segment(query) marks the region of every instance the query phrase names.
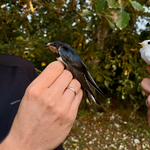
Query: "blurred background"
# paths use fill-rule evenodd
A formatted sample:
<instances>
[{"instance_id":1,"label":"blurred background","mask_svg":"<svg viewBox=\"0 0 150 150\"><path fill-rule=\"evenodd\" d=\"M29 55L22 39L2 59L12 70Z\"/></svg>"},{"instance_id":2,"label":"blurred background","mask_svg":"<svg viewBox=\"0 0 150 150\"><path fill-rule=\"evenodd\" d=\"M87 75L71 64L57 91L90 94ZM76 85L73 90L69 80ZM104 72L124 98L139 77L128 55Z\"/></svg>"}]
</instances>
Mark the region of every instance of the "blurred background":
<instances>
[{"instance_id":1,"label":"blurred background","mask_svg":"<svg viewBox=\"0 0 150 150\"><path fill-rule=\"evenodd\" d=\"M65 144L68 149L95 149L99 149L98 146L94 147L94 142L98 143L96 140L90 144L82 141L86 136L84 131L84 137L79 137L79 132L84 129L78 127L87 127L83 123L87 124L96 121L98 126L95 128L99 127L99 123L103 120L105 125L108 123L108 129L113 120L118 118L117 123L119 126L115 126L117 134L122 119L131 122L131 128L137 127L137 123L143 123L139 130L141 137L133 138L133 147L129 147L131 139L129 139L127 149L136 149L137 145L140 145L143 149L150 148L149 142L149 128L146 124L146 116L147 108L145 105L145 101L147 97L142 91L140 83L141 83L142 79L149 76L146 69L148 65L141 59L139 51L141 46L137 44L150 38L150 0L75 0L0 0L0 53L5 53L22 57L32 62L39 73L50 63L56 59L52 52L42 46L51 41L59 41L67 43L76 51L88 68L91 74L101 89L110 99L105 99L95 92L97 98L100 104L100 109L88 103L85 96L81 104L76 124L70 134ZM99 146L103 149L119 149L121 144L115 147L105 147ZM100 129L88 129L91 135ZM141 139L147 139L148 146L143 147L142 143L146 141ZM128 124L129 128L123 128L129 133L130 125ZM109 143L105 136L103 143ZM131 131L131 132L138 136L137 132ZM128 133L122 133L121 139L123 139L123 135ZM89 133L88 133L86 138L89 143L88 138ZM112 133L112 140L115 135ZM92 135L89 138L94 139ZM95 116L96 120L92 120ZM102 129L102 136L104 134ZM113 139L110 143L112 144ZM147 132L147 134L142 131Z\"/></svg>"}]
</instances>

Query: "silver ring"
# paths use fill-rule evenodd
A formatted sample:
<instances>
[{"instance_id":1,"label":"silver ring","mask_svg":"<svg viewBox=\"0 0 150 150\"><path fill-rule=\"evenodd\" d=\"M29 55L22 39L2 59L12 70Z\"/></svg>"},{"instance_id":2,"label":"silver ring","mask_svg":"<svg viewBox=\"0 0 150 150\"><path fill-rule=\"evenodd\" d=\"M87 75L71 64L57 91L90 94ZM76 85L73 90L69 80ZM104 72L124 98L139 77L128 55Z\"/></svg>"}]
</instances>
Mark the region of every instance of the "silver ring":
<instances>
[{"instance_id":1,"label":"silver ring","mask_svg":"<svg viewBox=\"0 0 150 150\"><path fill-rule=\"evenodd\" d=\"M68 86L68 89L72 90L74 93L76 97L76 91L70 86Z\"/></svg>"}]
</instances>

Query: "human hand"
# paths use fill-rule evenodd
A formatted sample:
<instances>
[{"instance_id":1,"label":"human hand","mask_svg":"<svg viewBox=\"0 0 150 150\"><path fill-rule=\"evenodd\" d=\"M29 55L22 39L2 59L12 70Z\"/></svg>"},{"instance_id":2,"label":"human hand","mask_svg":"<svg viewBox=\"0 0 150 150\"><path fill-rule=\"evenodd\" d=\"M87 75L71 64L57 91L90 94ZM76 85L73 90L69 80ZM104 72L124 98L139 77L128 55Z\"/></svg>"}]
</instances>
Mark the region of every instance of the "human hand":
<instances>
[{"instance_id":1,"label":"human hand","mask_svg":"<svg viewBox=\"0 0 150 150\"><path fill-rule=\"evenodd\" d=\"M144 78L141 83L141 86L143 90L146 94L147 96L148 94L148 97L146 101L147 101L148 109L147 115L149 127L150 125L150 78ZM150 74L150 64L147 68L148 73Z\"/></svg>"},{"instance_id":2,"label":"human hand","mask_svg":"<svg viewBox=\"0 0 150 150\"><path fill-rule=\"evenodd\" d=\"M63 64L58 61L52 63L31 83L27 89L19 107L18 112L14 120L11 130L6 139L2 143L0 148L4 148L8 150L11 149L20 150L50 150L55 148L61 143L62 143L70 131L76 117L79 105L83 94L80 83L75 79L74 80L72 75L69 71L65 70ZM77 95L71 90L66 88L70 86L75 89Z\"/></svg>"}]
</instances>

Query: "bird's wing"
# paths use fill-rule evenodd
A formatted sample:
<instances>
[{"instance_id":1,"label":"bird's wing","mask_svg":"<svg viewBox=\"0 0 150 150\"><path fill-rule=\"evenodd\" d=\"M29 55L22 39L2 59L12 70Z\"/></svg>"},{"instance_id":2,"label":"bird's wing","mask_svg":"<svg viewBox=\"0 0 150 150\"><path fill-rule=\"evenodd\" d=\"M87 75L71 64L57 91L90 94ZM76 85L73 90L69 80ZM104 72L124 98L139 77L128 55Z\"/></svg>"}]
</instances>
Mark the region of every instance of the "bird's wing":
<instances>
[{"instance_id":1,"label":"bird's wing","mask_svg":"<svg viewBox=\"0 0 150 150\"><path fill-rule=\"evenodd\" d=\"M76 69L75 67L70 64L68 64L67 67L67 69L71 71L74 77L75 78L79 81L88 98L89 101L89 103L91 98L95 103L97 105L98 104L96 99L95 98L95 97L89 85L85 76L85 73L81 72L81 71Z\"/></svg>"},{"instance_id":2,"label":"bird's wing","mask_svg":"<svg viewBox=\"0 0 150 150\"><path fill-rule=\"evenodd\" d=\"M71 71L74 70L74 74L72 74L80 81L78 82L82 83L82 80L88 81L97 91L105 97L107 98L103 92L102 92L93 79L88 70L86 66L82 61L75 51L72 49L71 48L68 52L66 48L61 47L59 51L60 51L62 58L65 63L67 63L67 67L70 68L67 70L71 69ZM78 78L80 75L80 77L82 76L82 79L84 74L84 79L81 80L81 78L79 80ZM78 72L81 73L77 75ZM87 85L82 85L83 87ZM74 56L72 57L69 56Z\"/></svg>"},{"instance_id":3,"label":"bird's wing","mask_svg":"<svg viewBox=\"0 0 150 150\"><path fill-rule=\"evenodd\" d=\"M150 61L150 52L145 52L145 56L148 61Z\"/></svg>"},{"instance_id":4,"label":"bird's wing","mask_svg":"<svg viewBox=\"0 0 150 150\"><path fill-rule=\"evenodd\" d=\"M80 83L87 96L90 102L90 97L97 105L97 102L91 89L88 83L88 80L87 80L85 75L88 70L87 68L80 58L76 53L75 51L71 49L71 50L68 51L66 50L62 47L59 49L60 55L65 63L66 64L66 68L73 74L74 78L76 78Z\"/></svg>"},{"instance_id":5,"label":"bird's wing","mask_svg":"<svg viewBox=\"0 0 150 150\"><path fill-rule=\"evenodd\" d=\"M102 95L106 98L108 97L101 91L101 90L95 82L91 75L90 75L89 71L87 71L86 76L86 78L91 85Z\"/></svg>"},{"instance_id":6,"label":"bird's wing","mask_svg":"<svg viewBox=\"0 0 150 150\"><path fill-rule=\"evenodd\" d=\"M75 69L81 71L79 72L85 73L87 70L87 68L78 55L73 49L69 49L68 51L68 49L64 47L60 47L59 49L60 55L64 62L69 65L70 63L74 69L75 67Z\"/></svg>"},{"instance_id":7,"label":"bird's wing","mask_svg":"<svg viewBox=\"0 0 150 150\"><path fill-rule=\"evenodd\" d=\"M141 54L142 52L143 48L141 48L140 51Z\"/></svg>"}]
</instances>

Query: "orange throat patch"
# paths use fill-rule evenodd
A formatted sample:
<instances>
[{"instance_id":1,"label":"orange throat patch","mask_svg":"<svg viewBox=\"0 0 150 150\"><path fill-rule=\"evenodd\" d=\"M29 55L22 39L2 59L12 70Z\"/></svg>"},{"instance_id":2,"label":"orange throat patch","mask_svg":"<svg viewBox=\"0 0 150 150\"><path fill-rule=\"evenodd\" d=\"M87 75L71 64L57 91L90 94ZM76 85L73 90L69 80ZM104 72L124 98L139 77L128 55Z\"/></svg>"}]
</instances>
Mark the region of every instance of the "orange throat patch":
<instances>
[{"instance_id":1,"label":"orange throat patch","mask_svg":"<svg viewBox=\"0 0 150 150\"><path fill-rule=\"evenodd\" d=\"M49 46L50 50L54 53L58 53L58 50L53 46Z\"/></svg>"}]
</instances>

